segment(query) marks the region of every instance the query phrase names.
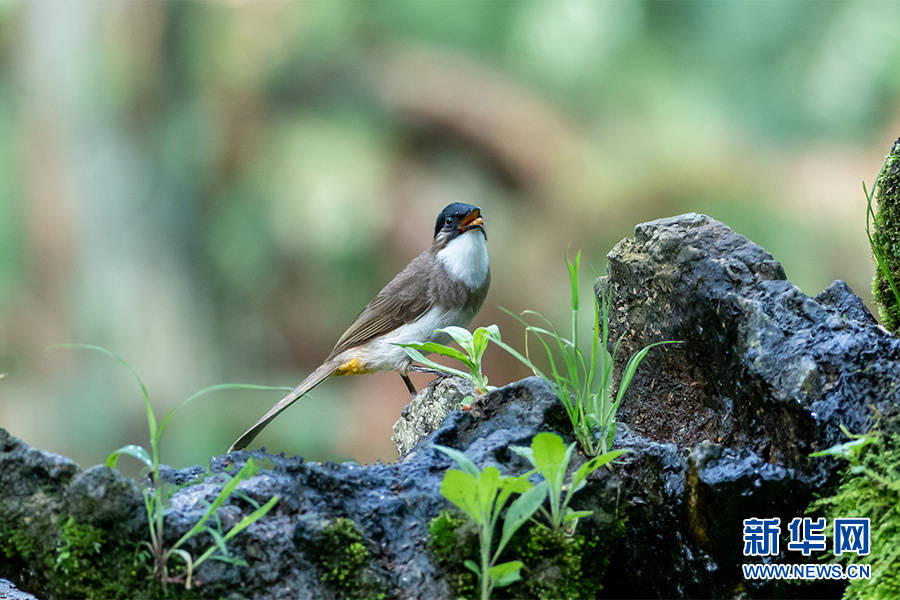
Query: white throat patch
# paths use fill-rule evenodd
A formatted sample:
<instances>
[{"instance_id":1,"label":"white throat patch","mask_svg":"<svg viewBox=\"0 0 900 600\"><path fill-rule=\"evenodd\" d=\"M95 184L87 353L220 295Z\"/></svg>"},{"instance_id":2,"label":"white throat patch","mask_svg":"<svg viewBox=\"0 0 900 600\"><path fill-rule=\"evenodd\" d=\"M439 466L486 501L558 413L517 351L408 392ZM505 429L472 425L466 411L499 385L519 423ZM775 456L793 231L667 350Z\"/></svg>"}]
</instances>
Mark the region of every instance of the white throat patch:
<instances>
[{"instance_id":1,"label":"white throat patch","mask_svg":"<svg viewBox=\"0 0 900 600\"><path fill-rule=\"evenodd\" d=\"M484 233L477 229L472 229L451 240L444 248L437 253L437 257L444 265L452 276L465 284L468 288L476 289L484 283L489 267L489 261Z\"/></svg>"}]
</instances>

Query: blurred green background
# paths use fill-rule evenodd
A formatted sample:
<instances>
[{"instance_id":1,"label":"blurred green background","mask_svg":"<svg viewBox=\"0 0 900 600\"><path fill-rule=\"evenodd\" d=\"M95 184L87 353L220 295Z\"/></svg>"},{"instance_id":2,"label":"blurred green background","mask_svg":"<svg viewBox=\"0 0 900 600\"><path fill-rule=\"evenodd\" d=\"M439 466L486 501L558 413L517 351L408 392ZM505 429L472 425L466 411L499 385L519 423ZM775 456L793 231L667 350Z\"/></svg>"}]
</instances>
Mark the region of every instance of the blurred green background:
<instances>
[{"instance_id":1,"label":"blurred green background","mask_svg":"<svg viewBox=\"0 0 900 600\"><path fill-rule=\"evenodd\" d=\"M127 372L103 356L74 350L45 350L51 344L76 341L103 345L126 357L145 380L158 411L167 410L204 385L233 381L292 386L324 357L346 325L391 276L429 243L436 213L452 200L478 204L486 216L493 273L492 290L473 326L499 322L506 339L521 344L521 328L497 308L532 308L563 318L569 295L563 258L567 244L585 250L585 281L604 272L606 252L642 221L689 211L706 212L754 239L782 261L790 279L811 295L841 277L870 303L871 262L865 239L862 179L872 180L900 127L900 4L868 2L786 3L668 2L274 2L0 3L0 374L0 424L30 443L92 465L126 442L146 443L146 424L139 393ZM323 459L390 460L390 428L409 396L397 374L380 374L329 381L277 419L257 441L271 449ZM177 466L207 462L279 398L279 392L233 392L204 397L177 414L163 440L163 460ZM495 385L528 374L491 349L485 367Z\"/></svg>"}]
</instances>

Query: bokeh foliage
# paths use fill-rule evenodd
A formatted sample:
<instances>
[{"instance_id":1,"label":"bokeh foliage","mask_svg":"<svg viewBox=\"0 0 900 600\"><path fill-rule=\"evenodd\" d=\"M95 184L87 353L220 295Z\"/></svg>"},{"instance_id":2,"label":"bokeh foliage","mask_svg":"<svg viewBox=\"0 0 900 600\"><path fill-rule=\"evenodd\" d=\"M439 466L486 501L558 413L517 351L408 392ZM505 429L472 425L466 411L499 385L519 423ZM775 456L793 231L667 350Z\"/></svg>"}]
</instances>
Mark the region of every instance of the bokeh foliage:
<instances>
[{"instance_id":1,"label":"bokeh foliage","mask_svg":"<svg viewBox=\"0 0 900 600\"><path fill-rule=\"evenodd\" d=\"M571 1L556 2L7 3L0 5L0 368L0 422L31 443L92 464L125 443L143 441L141 407L127 381L99 359L46 353L48 344L73 341L101 344L130 359L167 409L197 389L224 380L289 385L313 368L361 307L403 264L428 244L434 217L445 203L460 200L480 205L486 217L494 273L491 293L475 325L498 322L504 332L518 329L497 307L533 307L553 319L565 317L567 284L559 267L567 243L584 249L589 276L602 273L605 253L638 222L691 210L709 213L762 244L785 264L790 279L814 295L836 277L868 295L870 268L858 183L873 172L900 119L900 6L887 3L676 3ZM273 424L261 441L271 449L303 453L313 458L390 458L389 428L407 397L396 375L330 382ZM207 460L277 399L235 393L207 399L174 419L162 460L181 465ZM497 385L527 372L500 353L487 352L484 368Z\"/></svg>"}]
</instances>

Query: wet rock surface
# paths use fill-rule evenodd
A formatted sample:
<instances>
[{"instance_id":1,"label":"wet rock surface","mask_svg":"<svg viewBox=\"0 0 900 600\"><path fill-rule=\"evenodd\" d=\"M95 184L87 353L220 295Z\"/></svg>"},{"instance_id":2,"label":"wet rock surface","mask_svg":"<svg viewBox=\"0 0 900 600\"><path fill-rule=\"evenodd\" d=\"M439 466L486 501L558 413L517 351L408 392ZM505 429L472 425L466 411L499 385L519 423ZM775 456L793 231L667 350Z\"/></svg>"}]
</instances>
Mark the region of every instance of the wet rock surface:
<instances>
[{"instance_id":1,"label":"wet rock surface","mask_svg":"<svg viewBox=\"0 0 900 600\"><path fill-rule=\"evenodd\" d=\"M678 540L666 553L682 559L662 563L642 581L646 595L728 595L751 586L740 579L742 519L750 517L780 517L783 525L802 513L815 492L827 493L835 483L835 461L809 458L809 454L846 440L841 425L856 433L867 430L879 412L892 412L900 402L900 341L878 326L866 307L844 282L837 281L813 299L787 281L782 267L764 249L707 216L690 214L638 225L633 239L622 240L609 254L608 275L595 285L613 296L611 335L624 335L619 362L651 341L678 340L684 342L651 351L631 385L618 416L640 437L680 452L660 453L661 471L671 473L671 522L660 523L664 511L650 511L639 497L635 510L647 518L631 519L635 536L627 537L625 555L642 552L657 539ZM817 589L792 588L785 595L836 595L825 584ZM803 555L781 553L780 562L799 562ZM626 469L621 475L627 487L631 478ZM656 525L642 530L641 521Z\"/></svg>"},{"instance_id":2,"label":"wet rock surface","mask_svg":"<svg viewBox=\"0 0 900 600\"><path fill-rule=\"evenodd\" d=\"M4 579L0 579L0 600L35 600L35 596L32 595L17 589L16 586L9 581Z\"/></svg>"},{"instance_id":3,"label":"wet rock surface","mask_svg":"<svg viewBox=\"0 0 900 600\"><path fill-rule=\"evenodd\" d=\"M399 420L394 424L392 439L399 455L402 456L407 453L422 439L437 429L447 416L468 398L470 403L476 394L471 383L456 377L436 378L426 389L420 391L403 410Z\"/></svg>"},{"instance_id":4,"label":"wet rock surface","mask_svg":"<svg viewBox=\"0 0 900 600\"><path fill-rule=\"evenodd\" d=\"M750 516L791 518L801 516L814 491L826 492L834 483L837 464L830 459L808 459L808 453L844 440L839 425L860 432L873 420L873 407L887 410L900 404L900 342L878 327L859 299L840 281L812 299L787 282L782 267L760 247L706 216L685 215L638 225L634 240L623 240L610 252L609 275L597 285L613 295L613 333L624 334L620 361L647 343L667 339L684 343L654 349L642 365L622 407L616 444L632 448L623 465L595 472L573 506L596 511L578 527L613 542L603 595L610 597L710 597L780 593L791 596L838 596L841 588L818 585L764 590L741 579L741 520ZM473 404L470 411L452 411L430 434L416 442L424 430L404 440L406 455L391 464L319 463L258 451L238 452L211 460L211 477L177 491L166 519L166 540L171 543L195 524L230 473L251 457L265 468L238 489L260 504L276 494L280 501L267 517L229 542L232 554L248 562L247 568L208 561L196 573L200 596L279 598L363 597L450 598L445 574L434 567L426 548L428 521L448 506L439 493L440 480L452 461L430 447L436 443L461 449L480 466L495 465L508 475L528 470L522 459L508 450L510 445L527 445L538 431L554 431L572 442L567 416L549 386L535 377L498 389ZM71 516L137 543L144 538L143 504L136 486L103 466L82 471L65 458L32 449L0 430L0 550L0 576L41 597L65 596L47 577L48 571L21 557L9 536L49 535L43 556L53 556L60 520ZM354 588L336 587L326 573L337 539L358 539L359 565L349 577ZM225 528L252 509L248 500L236 495L218 512ZM436 421L423 396L404 416L408 423ZM163 478L182 485L206 471L195 467L181 470L164 469ZM447 404L449 382L428 388L438 405ZM196 538L187 547L197 555L208 546L209 538ZM800 562L800 556L780 556L780 562ZM32 515L28 528L20 526L25 513Z\"/></svg>"}]
</instances>

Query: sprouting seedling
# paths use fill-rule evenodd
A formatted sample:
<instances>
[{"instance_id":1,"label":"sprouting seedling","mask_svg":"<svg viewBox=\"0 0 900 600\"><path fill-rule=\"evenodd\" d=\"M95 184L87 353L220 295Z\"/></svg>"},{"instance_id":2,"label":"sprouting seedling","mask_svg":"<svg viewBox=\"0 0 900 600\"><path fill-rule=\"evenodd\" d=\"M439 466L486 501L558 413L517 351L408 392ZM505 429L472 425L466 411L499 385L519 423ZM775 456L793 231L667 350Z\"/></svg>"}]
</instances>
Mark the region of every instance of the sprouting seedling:
<instances>
[{"instance_id":1,"label":"sprouting seedling","mask_svg":"<svg viewBox=\"0 0 900 600\"><path fill-rule=\"evenodd\" d=\"M471 382L479 394L483 394L495 388L488 385L488 379L482 370L482 358L488 346L490 340L501 340L498 326L494 324L489 326L477 328L473 333L461 327L452 326L435 330L450 336L459 345L462 350L434 342L421 343L417 342L396 345L404 348L407 353L413 360L430 368L451 375L455 375ZM427 358L423 353L433 353L460 361L466 367L467 372L443 365Z\"/></svg>"},{"instance_id":2,"label":"sprouting seedling","mask_svg":"<svg viewBox=\"0 0 900 600\"><path fill-rule=\"evenodd\" d=\"M641 362L652 348L660 345L680 342L664 341L651 344L634 353L627 362L616 388L613 376L613 368L621 337L614 344L613 351L609 353L609 316L611 301L609 294L602 294L602 301L593 297L593 327L589 350L581 349L578 333L579 293L578 275L581 254L579 250L574 261L566 260L570 279L571 295L571 338L564 337L549 320L540 313L530 310L523 311L522 316L503 310L523 324L525 331L525 355L519 352L498 338L490 339L512 355L551 385L567 413L580 446L588 456L596 456L609 450L615 437L616 414L625 394ZM529 336L533 336L543 347L550 370L549 374L540 370L531 358ZM532 325L522 317L533 317L541 320L545 326Z\"/></svg>"},{"instance_id":3,"label":"sprouting seedling","mask_svg":"<svg viewBox=\"0 0 900 600\"><path fill-rule=\"evenodd\" d=\"M463 512L478 528L480 564L472 560L466 560L463 565L478 576L480 583L480 599L487 600L494 588L505 587L521 579L522 561L516 560L498 563L500 555L514 534L540 507L544 496L527 479L528 474L519 477L501 476L496 466L489 466L481 470L463 453L454 449L436 445L432 447L455 459L461 470L450 469L446 472L441 484L441 494ZM511 494L521 494L508 508L504 519L499 542L494 546L494 535L501 513Z\"/></svg>"},{"instance_id":4,"label":"sprouting seedling","mask_svg":"<svg viewBox=\"0 0 900 600\"><path fill-rule=\"evenodd\" d=\"M169 562L171 557L178 556L185 564L185 588L191 589L194 570L207 560L216 560L246 566L245 562L229 555L226 545L228 541L269 512L279 499L276 495L262 505L242 494L256 509L250 514L245 516L227 532L223 532L216 516L216 511L236 490L240 482L253 476L259 469L250 458L237 473L227 481L220 492L197 523L171 546L166 547L164 540L164 516L174 489L160 480L159 443L163 432L174 414L185 405L202 396L216 391L230 389L275 390L289 390L290 388L243 384L218 384L204 388L193 394L179 405L168 412L162 421L157 421L146 386L134 368L120 356L103 347L89 344L60 344L50 348L72 348L92 350L105 354L129 370L137 382L143 397L150 436L150 452L141 446L133 444L126 445L111 453L106 460L106 466L114 469L121 455L131 456L141 462L150 478L151 485L142 491L148 522L150 540L141 543L148 548L153 559L155 577L163 586L178 579L169 578ZM187 541L201 533L208 533L215 543L196 559L182 547Z\"/></svg>"},{"instance_id":5,"label":"sprouting seedling","mask_svg":"<svg viewBox=\"0 0 900 600\"><path fill-rule=\"evenodd\" d=\"M592 458L580 466L567 481L566 476L576 443L565 445L561 437L554 433L538 433L533 439L530 447L511 446L511 450L529 461L544 480L534 488L541 490L542 504L544 498L549 498L549 512L541 506L540 511L554 530L566 528L573 533L579 519L591 515L592 511L575 511L569 505L574 494L585 487L587 478L591 473L628 451L627 449L614 450Z\"/></svg>"}]
</instances>

